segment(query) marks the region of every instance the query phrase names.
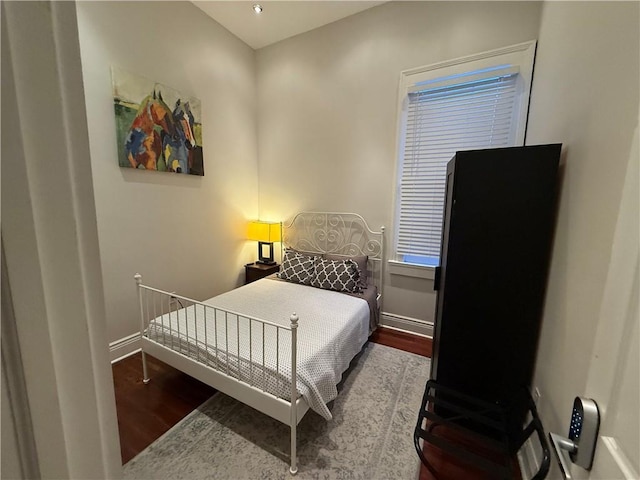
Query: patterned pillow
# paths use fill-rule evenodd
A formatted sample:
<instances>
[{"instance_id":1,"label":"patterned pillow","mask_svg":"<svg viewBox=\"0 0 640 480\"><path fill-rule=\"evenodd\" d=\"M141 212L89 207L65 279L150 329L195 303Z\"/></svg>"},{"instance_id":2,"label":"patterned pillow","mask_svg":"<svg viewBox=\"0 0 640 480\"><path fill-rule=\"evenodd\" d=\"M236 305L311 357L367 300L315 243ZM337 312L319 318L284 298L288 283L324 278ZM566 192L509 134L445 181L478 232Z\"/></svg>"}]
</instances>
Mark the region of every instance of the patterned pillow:
<instances>
[{"instance_id":1,"label":"patterned pillow","mask_svg":"<svg viewBox=\"0 0 640 480\"><path fill-rule=\"evenodd\" d=\"M277 277L286 280L307 285L311 285L312 278L314 273L314 261L315 257L301 254L295 251L287 249L278 274Z\"/></svg>"},{"instance_id":2,"label":"patterned pillow","mask_svg":"<svg viewBox=\"0 0 640 480\"><path fill-rule=\"evenodd\" d=\"M362 290L359 284L359 280L360 274L358 266L353 260L328 260L316 257L314 269L315 273L311 285L319 288L344 292L355 293L360 293Z\"/></svg>"},{"instance_id":3,"label":"patterned pillow","mask_svg":"<svg viewBox=\"0 0 640 480\"><path fill-rule=\"evenodd\" d=\"M360 271L359 284L362 289L366 289L368 285L368 269L367 271L368 256L364 255L352 256L346 257L348 256L337 254L330 254L328 253L323 255L323 259L334 260L343 260L347 259L352 260L356 263Z\"/></svg>"}]
</instances>

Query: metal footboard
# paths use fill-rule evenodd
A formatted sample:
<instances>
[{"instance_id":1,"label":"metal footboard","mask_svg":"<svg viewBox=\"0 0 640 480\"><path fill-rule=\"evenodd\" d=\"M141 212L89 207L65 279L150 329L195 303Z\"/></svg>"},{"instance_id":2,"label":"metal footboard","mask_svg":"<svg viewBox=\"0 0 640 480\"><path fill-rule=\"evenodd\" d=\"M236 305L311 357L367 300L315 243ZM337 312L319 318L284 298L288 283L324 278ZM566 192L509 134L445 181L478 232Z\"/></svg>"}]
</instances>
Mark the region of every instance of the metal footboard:
<instances>
[{"instance_id":1,"label":"metal footboard","mask_svg":"<svg viewBox=\"0 0 640 480\"><path fill-rule=\"evenodd\" d=\"M149 382L145 353L150 353L176 368L196 378L291 427L291 474L297 473L296 446L296 426L308 408L297 392L297 337L298 317L294 312L291 316L289 325L280 325L236 312L222 309L185 297L142 284L142 275L135 274L141 318L140 328L144 384Z\"/></svg>"}]
</instances>

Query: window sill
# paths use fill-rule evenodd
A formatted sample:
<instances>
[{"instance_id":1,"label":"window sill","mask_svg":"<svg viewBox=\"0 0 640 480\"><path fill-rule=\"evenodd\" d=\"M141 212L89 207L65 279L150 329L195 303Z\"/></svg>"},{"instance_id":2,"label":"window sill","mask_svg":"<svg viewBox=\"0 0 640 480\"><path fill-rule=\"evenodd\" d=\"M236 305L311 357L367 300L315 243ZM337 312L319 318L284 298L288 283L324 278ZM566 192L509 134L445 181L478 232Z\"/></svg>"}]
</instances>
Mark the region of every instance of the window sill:
<instances>
[{"instance_id":1,"label":"window sill","mask_svg":"<svg viewBox=\"0 0 640 480\"><path fill-rule=\"evenodd\" d=\"M433 280L435 276L435 271L436 267L409 263L393 260L389 260L388 263L389 269L389 273L393 275L399 275Z\"/></svg>"}]
</instances>

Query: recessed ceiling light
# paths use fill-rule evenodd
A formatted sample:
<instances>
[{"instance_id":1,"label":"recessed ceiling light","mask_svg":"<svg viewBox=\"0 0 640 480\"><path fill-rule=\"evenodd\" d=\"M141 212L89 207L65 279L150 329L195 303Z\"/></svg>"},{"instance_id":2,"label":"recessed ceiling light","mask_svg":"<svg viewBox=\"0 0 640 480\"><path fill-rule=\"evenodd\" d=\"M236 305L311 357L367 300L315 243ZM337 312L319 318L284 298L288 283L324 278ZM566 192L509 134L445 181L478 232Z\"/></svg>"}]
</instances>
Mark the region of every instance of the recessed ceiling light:
<instances>
[{"instance_id":1,"label":"recessed ceiling light","mask_svg":"<svg viewBox=\"0 0 640 480\"><path fill-rule=\"evenodd\" d=\"M260 4L254 4L252 8L256 14L260 14L262 12L263 8Z\"/></svg>"}]
</instances>

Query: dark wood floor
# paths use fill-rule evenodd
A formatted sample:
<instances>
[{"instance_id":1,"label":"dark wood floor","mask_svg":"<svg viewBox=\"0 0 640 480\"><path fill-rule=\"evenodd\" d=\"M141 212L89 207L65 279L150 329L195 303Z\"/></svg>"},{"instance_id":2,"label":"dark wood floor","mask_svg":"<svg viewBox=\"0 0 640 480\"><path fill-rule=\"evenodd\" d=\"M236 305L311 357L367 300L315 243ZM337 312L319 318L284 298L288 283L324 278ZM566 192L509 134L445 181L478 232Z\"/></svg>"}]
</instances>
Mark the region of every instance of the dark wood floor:
<instances>
[{"instance_id":1,"label":"dark wood floor","mask_svg":"<svg viewBox=\"0 0 640 480\"><path fill-rule=\"evenodd\" d=\"M430 444L425 444L424 453L436 472L437 477L424 466L421 468L419 480L452 480L456 479L473 480L496 480L496 474L491 474L477 467L461 462L459 457L449 454ZM442 439L449 441L455 446L476 454L488 462L492 462L497 465L505 465L510 464L510 468L513 473L512 480L522 480L517 468L519 468L515 457L510 459L487 445L477 437L473 437L439 425L440 430L437 435Z\"/></svg>"},{"instance_id":2,"label":"dark wood floor","mask_svg":"<svg viewBox=\"0 0 640 480\"><path fill-rule=\"evenodd\" d=\"M214 389L148 355L148 366L151 382L145 386L142 382L141 354L137 353L114 364L113 371L122 460L123 464L130 460L215 393ZM380 328L370 337L371 341L425 356L430 357L432 344L430 339L387 328ZM448 457L435 450L429 452L429 458L439 473L438 480L458 479L473 480L480 479L485 480L490 478L461 464L453 458ZM420 480L436 480L424 466L420 474Z\"/></svg>"},{"instance_id":3,"label":"dark wood floor","mask_svg":"<svg viewBox=\"0 0 640 480\"><path fill-rule=\"evenodd\" d=\"M116 403L122 460L123 464L130 460L216 392L214 389L152 357L147 355L148 374L152 380L145 386L142 381L142 366L141 353L137 353L114 364L112 368L113 372Z\"/></svg>"},{"instance_id":4,"label":"dark wood floor","mask_svg":"<svg viewBox=\"0 0 640 480\"><path fill-rule=\"evenodd\" d=\"M395 348L405 351L428 357L430 358L432 354L432 342L430 338L414 335L401 331L380 327L370 336L370 341Z\"/></svg>"}]
</instances>

